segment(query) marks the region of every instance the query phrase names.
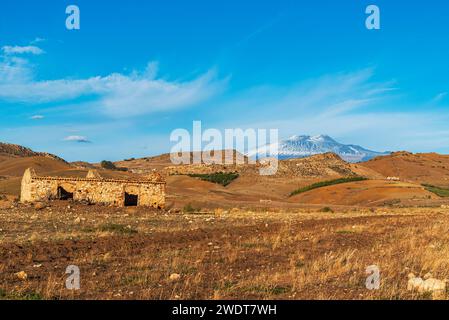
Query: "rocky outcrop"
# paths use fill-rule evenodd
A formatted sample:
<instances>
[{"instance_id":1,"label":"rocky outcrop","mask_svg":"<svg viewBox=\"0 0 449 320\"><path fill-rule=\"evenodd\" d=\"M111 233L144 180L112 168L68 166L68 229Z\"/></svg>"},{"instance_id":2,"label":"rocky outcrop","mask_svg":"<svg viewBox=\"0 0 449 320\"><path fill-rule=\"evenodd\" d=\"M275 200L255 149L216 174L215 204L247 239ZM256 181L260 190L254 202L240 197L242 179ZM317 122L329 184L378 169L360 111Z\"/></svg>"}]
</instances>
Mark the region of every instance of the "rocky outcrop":
<instances>
[{"instance_id":1,"label":"rocky outcrop","mask_svg":"<svg viewBox=\"0 0 449 320\"><path fill-rule=\"evenodd\" d=\"M28 148L19 145L4 143L0 143L0 155L3 155L15 157L31 157L40 156L49 158L61 161L67 163L65 160L55 155L49 153L43 152L36 152Z\"/></svg>"}]
</instances>

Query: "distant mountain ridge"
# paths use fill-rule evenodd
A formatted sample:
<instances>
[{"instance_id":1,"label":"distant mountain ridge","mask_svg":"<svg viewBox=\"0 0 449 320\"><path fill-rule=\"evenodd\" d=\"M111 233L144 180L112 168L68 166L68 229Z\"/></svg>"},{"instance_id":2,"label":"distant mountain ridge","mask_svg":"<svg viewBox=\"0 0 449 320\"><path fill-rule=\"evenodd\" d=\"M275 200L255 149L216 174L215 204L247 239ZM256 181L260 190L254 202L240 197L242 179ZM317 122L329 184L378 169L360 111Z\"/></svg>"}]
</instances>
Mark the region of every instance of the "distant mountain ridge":
<instances>
[{"instance_id":1,"label":"distant mountain ridge","mask_svg":"<svg viewBox=\"0 0 449 320\"><path fill-rule=\"evenodd\" d=\"M249 157L263 158L268 153L265 151L272 147L276 150L276 145L278 148L278 158L282 160L285 159L302 158L318 154L329 153L329 152L337 154L345 161L353 163L367 161L378 156L389 155L391 152L380 152L369 150L357 145L347 145L339 143L329 136L327 135L310 136L306 135L296 135L281 141L277 144L267 145L257 149L248 153Z\"/></svg>"}]
</instances>

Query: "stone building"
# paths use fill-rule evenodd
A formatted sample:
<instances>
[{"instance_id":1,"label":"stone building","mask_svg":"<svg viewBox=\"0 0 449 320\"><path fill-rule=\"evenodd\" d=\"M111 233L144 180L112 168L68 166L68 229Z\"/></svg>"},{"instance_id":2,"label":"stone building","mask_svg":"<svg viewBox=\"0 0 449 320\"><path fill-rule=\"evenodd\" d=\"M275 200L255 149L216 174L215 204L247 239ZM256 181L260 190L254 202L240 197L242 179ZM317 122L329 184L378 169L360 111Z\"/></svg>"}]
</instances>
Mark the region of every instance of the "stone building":
<instances>
[{"instance_id":1,"label":"stone building","mask_svg":"<svg viewBox=\"0 0 449 320\"><path fill-rule=\"evenodd\" d=\"M54 199L65 200L84 201L96 204L106 204L118 206L147 206L157 208L164 208L165 204L165 192L166 182L160 177L155 177L150 180L136 180L104 179L94 170L89 171L86 178L46 177L37 176L33 169L27 169L22 179L21 190L21 202L33 202L44 201Z\"/></svg>"}]
</instances>

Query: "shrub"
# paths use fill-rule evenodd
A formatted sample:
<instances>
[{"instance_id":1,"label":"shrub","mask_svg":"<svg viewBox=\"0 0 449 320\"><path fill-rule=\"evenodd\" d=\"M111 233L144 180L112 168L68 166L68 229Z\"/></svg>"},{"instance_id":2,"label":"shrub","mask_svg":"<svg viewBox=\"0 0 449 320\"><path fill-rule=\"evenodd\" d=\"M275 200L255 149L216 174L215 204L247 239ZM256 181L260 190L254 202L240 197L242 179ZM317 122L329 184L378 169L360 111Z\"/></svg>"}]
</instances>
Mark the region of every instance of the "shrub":
<instances>
[{"instance_id":1,"label":"shrub","mask_svg":"<svg viewBox=\"0 0 449 320\"><path fill-rule=\"evenodd\" d=\"M123 167L117 167L113 162L104 160L104 161L101 162L101 167L105 169L111 170L122 171L128 171L128 169Z\"/></svg>"},{"instance_id":2,"label":"shrub","mask_svg":"<svg viewBox=\"0 0 449 320\"><path fill-rule=\"evenodd\" d=\"M196 213L200 211L200 209L196 208L195 208L189 203L190 204L186 204L183 208L183 212L185 213L190 214Z\"/></svg>"},{"instance_id":3,"label":"shrub","mask_svg":"<svg viewBox=\"0 0 449 320\"><path fill-rule=\"evenodd\" d=\"M231 183L233 181L239 177L239 173L229 173L217 172L219 173L205 174L189 174L188 176L201 179L201 180L210 182L223 185L225 187Z\"/></svg>"},{"instance_id":4,"label":"shrub","mask_svg":"<svg viewBox=\"0 0 449 320\"><path fill-rule=\"evenodd\" d=\"M320 212L327 213L333 213L334 211L329 207L325 207L321 209Z\"/></svg>"},{"instance_id":5,"label":"shrub","mask_svg":"<svg viewBox=\"0 0 449 320\"><path fill-rule=\"evenodd\" d=\"M0 289L0 300L43 300L43 298L41 294L37 292L13 292L9 293L2 289Z\"/></svg>"},{"instance_id":6,"label":"shrub","mask_svg":"<svg viewBox=\"0 0 449 320\"><path fill-rule=\"evenodd\" d=\"M300 188L294 191L290 194L290 197L296 195L310 191L319 188L340 184L353 182L369 180L367 178L358 176L354 176L354 177L341 178L333 180L319 182L302 188Z\"/></svg>"},{"instance_id":7,"label":"shrub","mask_svg":"<svg viewBox=\"0 0 449 320\"><path fill-rule=\"evenodd\" d=\"M101 226L100 230L104 232L110 232L124 234L134 234L138 233L138 231L129 227L123 225L117 224L106 224Z\"/></svg>"},{"instance_id":8,"label":"shrub","mask_svg":"<svg viewBox=\"0 0 449 320\"><path fill-rule=\"evenodd\" d=\"M101 167L105 169L113 170L117 170L117 168L113 162L104 160L101 163Z\"/></svg>"}]
</instances>

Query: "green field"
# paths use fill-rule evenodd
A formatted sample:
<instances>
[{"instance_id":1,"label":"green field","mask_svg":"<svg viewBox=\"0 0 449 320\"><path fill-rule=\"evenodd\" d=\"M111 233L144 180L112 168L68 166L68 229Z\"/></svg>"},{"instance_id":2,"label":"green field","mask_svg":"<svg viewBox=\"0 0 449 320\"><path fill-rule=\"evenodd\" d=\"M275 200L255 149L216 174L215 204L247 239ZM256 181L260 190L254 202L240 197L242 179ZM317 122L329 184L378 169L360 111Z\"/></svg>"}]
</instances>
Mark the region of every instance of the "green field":
<instances>
[{"instance_id":1,"label":"green field","mask_svg":"<svg viewBox=\"0 0 449 320\"><path fill-rule=\"evenodd\" d=\"M354 176L354 177L341 178L333 180L324 181L312 184L298 189L294 191L290 194L290 197L296 195L310 191L316 189L328 186L336 185L346 183L354 182L359 181L363 181L368 180L367 178L358 176Z\"/></svg>"},{"instance_id":2,"label":"green field","mask_svg":"<svg viewBox=\"0 0 449 320\"><path fill-rule=\"evenodd\" d=\"M431 185L427 184L423 184L423 185L427 191L431 192L441 197L449 197L449 189L447 189Z\"/></svg>"}]
</instances>

